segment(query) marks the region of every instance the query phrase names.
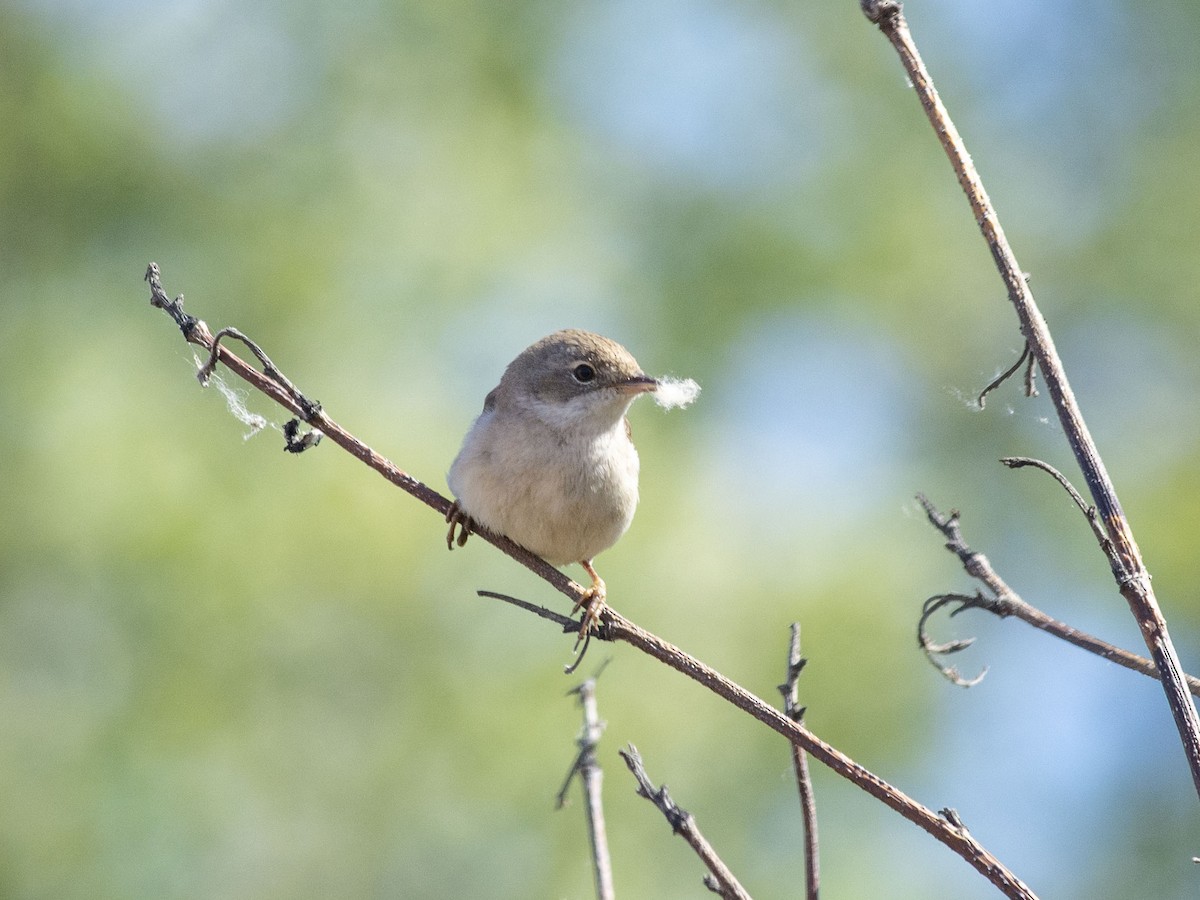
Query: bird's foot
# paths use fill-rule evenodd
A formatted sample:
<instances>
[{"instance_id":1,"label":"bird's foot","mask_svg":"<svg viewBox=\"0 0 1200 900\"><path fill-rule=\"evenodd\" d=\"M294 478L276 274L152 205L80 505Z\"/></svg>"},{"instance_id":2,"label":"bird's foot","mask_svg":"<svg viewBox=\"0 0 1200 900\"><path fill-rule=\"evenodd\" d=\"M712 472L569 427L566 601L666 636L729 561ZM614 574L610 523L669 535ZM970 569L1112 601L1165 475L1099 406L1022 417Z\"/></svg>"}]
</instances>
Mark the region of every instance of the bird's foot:
<instances>
[{"instance_id":1,"label":"bird's foot","mask_svg":"<svg viewBox=\"0 0 1200 900\"><path fill-rule=\"evenodd\" d=\"M586 637L598 629L601 614L606 607L606 584L595 571L590 562L586 561L581 563L594 581L575 604L572 610L572 614L582 609L581 624L579 636L576 646Z\"/></svg>"},{"instance_id":2,"label":"bird's foot","mask_svg":"<svg viewBox=\"0 0 1200 900\"><path fill-rule=\"evenodd\" d=\"M475 524L472 518L461 509L459 501L453 501L446 514L445 520L449 525L447 536L447 543L448 549L452 550L456 544L460 547L465 544L469 536L475 529ZM456 538L456 529L459 533Z\"/></svg>"}]
</instances>

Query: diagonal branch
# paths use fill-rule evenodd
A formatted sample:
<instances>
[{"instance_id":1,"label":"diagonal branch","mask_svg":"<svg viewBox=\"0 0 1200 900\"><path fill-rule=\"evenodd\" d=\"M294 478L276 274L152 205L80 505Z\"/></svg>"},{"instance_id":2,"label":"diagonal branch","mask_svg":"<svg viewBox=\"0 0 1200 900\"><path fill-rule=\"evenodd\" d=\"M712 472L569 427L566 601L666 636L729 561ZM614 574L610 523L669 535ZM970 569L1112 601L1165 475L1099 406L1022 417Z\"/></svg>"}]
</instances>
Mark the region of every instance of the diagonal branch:
<instances>
[{"instance_id":1,"label":"diagonal branch","mask_svg":"<svg viewBox=\"0 0 1200 900\"><path fill-rule=\"evenodd\" d=\"M1151 584L1151 580L1108 473L1083 418L1046 323L1013 252L964 143L941 100L916 47L899 3L894 0L859 0L865 14L893 45L964 191L1018 317L1022 333L1037 363L1070 447L1080 467L1119 564L1115 581L1135 618L1158 671L1186 755L1196 791L1200 795L1200 716L1185 686L1184 673Z\"/></svg>"},{"instance_id":2,"label":"diagonal branch","mask_svg":"<svg viewBox=\"0 0 1200 900\"><path fill-rule=\"evenodd\" d=\"M624 641L693 679L778 733L794 745L802 747L814 758L853 783L955 851L1009 898L1033 898L1033 892L967 832L887 783L786 715L685 652L631 622L611 608L602 613L601 637Z\"/></svg>"},{"instance_id":3,"label":"diagonal branch","mask_svg":"<svg viewBox=\"0 0 1200 900\"><path fill-rule=\"evenodd\" d=\"M151 262L145 276L151 291L151 305L166 311L180 328L186 340L214 354L219 361L241 378L312 427L323 433L336 444L404 491L444 516L450 508L450 500L401 469L352 435L334 421L316 404L305 402L301 395L287 387L267 372L261 372L238 357L221 344L216 343L206 323L182 310L183 295L171 301L162 287L159 267ZM505 537L479 529L478 536L538 575L572 599L582 594L583 588L548 563Z\"/></svg>"},{"instance_id":4,"label":"diagonal branch","mask_svg":"<svg viewBox=\"0 0 1200 900\"><path fill-rule=\"evenodd\" d=\"M1036 894L962 828L901 792L758 697L676 647L627 620L610 607L603 608L596 637L624 641L696 681L736 707L743 710L933 836L963 858L1008 897L1018 900L1036 900ZM444 516L452 502L393 464L338 425L320 408L305 410L278 382L251 366L220 345L218 360L239 376L403 490ZM479 536L526 567L576 604L584 598L585 589L548 563L504 537L480 529ZM212 351L214 340L206 324L182 310L182 295L171 301L163 290L158 267L152 262L145 275L151 289L151 305L166 311L179 326L186 340ZM499 596L553 620L556 615L531 604ZM577 632L578 622L563 630Z\"/></svg>"},{"instance_id":5,"label":"diagonal branch","mask_svg":"<svg viewBox=\"0 0 1200 900\"><path fill-rule=\"evenodd\" d=\"M655 788L649 778L640 755L635 746L630 744L627 750L619 751L638 784L638 794L653 803L665 817L675 833L680 835L692 848L711 873L705 880L706 886L715 893L728 900L750 900L750 896L699 830L692 815L677 805L671 798L665 784L660 788Z\"/></svg>"}]
</instances>

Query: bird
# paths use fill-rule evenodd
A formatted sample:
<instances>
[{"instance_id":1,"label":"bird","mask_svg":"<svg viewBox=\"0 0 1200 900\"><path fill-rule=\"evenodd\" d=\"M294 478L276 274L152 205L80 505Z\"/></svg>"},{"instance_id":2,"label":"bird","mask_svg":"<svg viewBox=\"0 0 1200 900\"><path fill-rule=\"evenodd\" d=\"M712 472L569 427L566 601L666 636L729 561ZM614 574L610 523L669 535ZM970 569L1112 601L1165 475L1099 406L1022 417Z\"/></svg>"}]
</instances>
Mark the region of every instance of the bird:
<instances>
[{"instance_id":1,"label":"bird","mask_svg":"<svg viewBox=\"0 0 1200 900\"><path fill-rule=\"evenodd\" d=\"M646 374L628 350L609 338L585 330L567 329L550 334L525 349L507 366L497 387L487 394L483 409L470 428L446 478L455 499L446 514L448 549L463 545L471 532L480 528L507 537L555 566L579 562L592 580L572 612L582 609L580 640L595 630L606 604L607 586L594 567L594 558L617 542L631 525L638 501L639 460L626 414L637 397L660 389L660 381Z\"/></svg>"}]
</instances>

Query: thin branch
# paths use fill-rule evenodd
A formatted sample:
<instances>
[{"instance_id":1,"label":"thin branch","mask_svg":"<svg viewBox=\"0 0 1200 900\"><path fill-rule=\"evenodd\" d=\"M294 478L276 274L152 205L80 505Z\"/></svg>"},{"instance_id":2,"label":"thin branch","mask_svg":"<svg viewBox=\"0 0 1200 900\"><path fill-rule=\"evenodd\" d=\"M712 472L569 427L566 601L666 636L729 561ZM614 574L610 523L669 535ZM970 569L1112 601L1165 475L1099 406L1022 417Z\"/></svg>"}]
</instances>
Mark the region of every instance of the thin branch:
<instances>
[{"instance_id":1,"label":"thin branch","mask_svg":"<svg viewBox=\"0 0 1200 900\"><path fill-rule=\"evenodd\" d=\"M813 757L836 773L849 780L955 851L1009 898L1034 898L1036 894L968 834L869 771L798 723L724 676L677 648L631 622L609 607L602 615L600 637L624 641L693 679L786 738L789 742L802 747Z\"/></svg>"},{"instance_id":2,"label":"thin branch","mask_svg":"<svg viewBox=\"0 0 1200 900\"><path fill-rule=\"evenodd\" d=\"M310 423L320 408L320 404L304 396L275 365L263 350L252 340L236 328L227 327L218 331L212 338L209 358L196 374L201 384L207 386L220 358L220 345L223 338L228 337L241 341L259 360L263 367L263 374L277 384L303 412L303 420ZM323 436L319 430L314 429L305 434L300 433L300 417L289 420L283 427L286 452L301 453L317 445ZM148 272L148 281L153 277ZM158 271L152 269L156 277Z\"/></svg>"},{"instance_id":3,"label":"thin branch","mask_svg":"<svg viewBox=\"0 0 1200 900\"><path fill-rule=\"evenodd\" d=\"M162 287L158 265L151 263L145 273L151 292L151 305L166 311L180 328L186 340L212 353L216 345L218 361L239 377L299 418L323 433L332 441L398 487L444 516L449 510L452 501L404 471L352 435L331 419L318 405L306 411L291 390L270 374L261 372L238 357L221 344L217 344L205 322L182 311L183 294L170 301ZM570 597L578 597L584 590L556 568L507 538L479 528L475 533Z\"/></svg>"},{"instance_id":4,"label":"thin branch","mask_svg":"<svg viewBox=\"0 0 1200 900\"><path fill-rule=\"evenodd\" d=\"M595 637L604 640L621 640L686 675L755 718L915 824L957 853L1010 898L1036 898L1028 887L975 840L926 807L901 792L759 698L676 647L627 620L608 606L601 613ZM402 470L344 430L321 409L306 422L388 480L445 517L453 502ZM538 575L575 604L584 599L585 589L554 567L508 539L481 529L479 536ZM162 289L157 265L152 264L147 272L154 306L164 309L179 325L186 339L211 351L213 338L206 324L182 311L182 295L172 302ZM276 382L220 346L219 361L258 390L303 419L305 415L290 394ZM555 615L512 597L496 596L555 620Z\"/></svg>"},{"instance_id":5,"label":"thin branch","mask_svg":"<svg viewBox=\"0 0 1200 900\"><path fill-rule=\"evenodd\" d=\"M1053 404L1120 564L1115 575L1118 588L1130 607L1157 668L1186 755L1196 791L1200 796L1200 717L1186 687L1183 669L1152 587L1151 579L1109 476L1080 411L1048 327L1011 248L969 153L939 96L916 47L899 4L893 0L860 0L863 11L893 45L964 191L1018 317L1022 333L1042 373Z\"/></svg>"},{"instance_id":6,"label":"thin branch","mask_svg":"<svg viewBox=\"0 0 1200 900\"><path fill-rule=\"evenodd\" d=\"M663 814L675 833L681 835L709 870L711 876L705 879L705 884L715 893L729 900L750 900L750 896L700 832L692 815L676 805L669 795L666 785L656 789L646 773L641 757L634 745L630 744L627 750L618 751L638 783L638 795L650 800Z\"/></svg>"},{"instance_id":7,"label":"thin branch","mask_svg":"<svg viewBox=\"0 0 1200 900\"><path fill-rule=\"evenodd\" d=\"M945 548L958 557L968 575L982 583L992 595L977 594L973 597L955 594L941 595L927 600L919 628L923 641L925 621L935 612L954 602L961 604L950 615L955 615L967 609L980 609L1002 618L1013 616L1053 636L1119 665L1152 678L1159 678L1159 672L1151 661L1102 640L1052 617L1023 600L996 572L985 555L975 551L965 542L961 530L959 513L953 510L947 515L942 515L924 495L917 495L930 523L946 537ZM1193 695L1200 696L1200 679L1185 674L1186 685ZM941 653L951 653L966 648L968 641L957 642L964 646L942 645Z\"/></svg>"},{"instance_id":8,"label":"thin branch","mask_svg":"<svg viewBox=\"0 0 1200 900\"><path fill-rule=\"evenodd\" d=\"M518 607L560 625L564 633L577 632L580 623L570 618L540 605L501 593L481 589L476 592L478 596L486 597L503 601Z\"/></svg>"},{"instance_id":9,"label":"thin branch","mask_svg":"<svg viewBox=\"0 0 1200 900\"><path fill-rule=\"evenodd\" d=\"M1122 563L1100 520L1096 507L1088 504L1080 493L1061 472L1047 462L1035 458L1023 457L1004 457L999 461L1010 469L1017 469L1027 467L1035 468L1047 473L1061 485L1085 517L1102 551L1108 560L1114 575L1120 575Z\"/></svg>"},{"instance_id":10,"label":"thin branch","mask_svg":"<svg viewBox=\"0 0 1200 900\"><path fill-rule=\"evenodd\" d=\"M986 396L1005 382L1020 369L1023 364L1027 367L1024 379L1026 397L1038 396L1034 384L1035 360L1030 351L1030 344L1026 342L1018 359L1011 367L1000 374L981 390L977 397L977 407L981 410L986 409Z\"/></svg>"},{"instance_id":11,"label":"thin branch","mask_svg":"<svg viewBox=\"0 0 1200 900\"><path fill-rule=\"evenodd\" d=\"M582 623L537 604L504 594L482 589L477 591L477 595L500 600L516 606L560 625L565 633L578 634ZM577 637L574 647L575 657L574 661L564 667L564 674L573 675L582 663L590 646L592 632L582 637Z\"/></svg>"},{"instance_id":12,"label":"thin branch","mask_svg":"<svg viewBox=\"0 0 1200 900\"><path fill-rule=\"evenodd\" d=\"M603 773L595 754L604 727L599 717L595 690L598 673L568 692L577 696L583 711L583 725L577 741L579 751L557 797L557 809L565 804L568 787L577 774L582 784L597 900L611 900L615 897L611 861L607 839L601 792Z\"/></svg>"},{"instance_id":13,"label":"thin branch","mask_svg":"<svg viewBox=\"0 0 1200 900\"><path fill-rule=\"evenodd\" d=\"M805 879L807 900L817 900L819 893L820 874L819 869L819 845L815 798L809 770L806 751L802 747L791 744L793 766L800 800L804 838ZM789 649L785 682L778 687L784 699L784 712L793 722L802 723L806 709L799 704L799 677L807 662L801 654L800 623L791 623Z\"/></svg>"}]
</instances>

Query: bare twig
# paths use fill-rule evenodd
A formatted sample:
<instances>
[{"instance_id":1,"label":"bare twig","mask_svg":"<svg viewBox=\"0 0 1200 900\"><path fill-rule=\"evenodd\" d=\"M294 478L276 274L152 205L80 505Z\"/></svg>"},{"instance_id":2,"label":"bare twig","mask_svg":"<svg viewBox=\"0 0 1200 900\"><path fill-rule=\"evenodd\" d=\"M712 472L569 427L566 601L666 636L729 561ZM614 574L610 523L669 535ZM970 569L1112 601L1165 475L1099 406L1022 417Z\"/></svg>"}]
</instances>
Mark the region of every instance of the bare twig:
<instances>
[{"instance_id":1,"label":"bare twig","mask_svg":"<svg viewBox=\"0 0 1200 900\"><path fill-rule=\"evenodd\" d=\"M919 629L923 649L925 645L924 626L930 616L951 603L960 604L950 615L955 615L967 609L981 609L1000 618L1011 616L1104 659L1153 678L1159 678L1158 670L1150 660L1136 655L1053 618L1025 601L998 575L985 555L975 551L967 544L962 536L958 511L951 511L948 516L941 514L925 496L917 495L930 523L945 536L947 549L958 557L968 575L979 581L991 592L991 596L977 594L973 597L955 594L939 595L926 601ZM968 639L952 645L934 645L936 653L952 653L965 648L972 640ZM1192 694L1200 697L1200 679L1185 674L1186 685Z\"/></svg>"},{"instance_id":2,"label":"bare twig","mask_svg":"<svg viewBox=\"0 0 1200 900\"><path fill-rule=\"evenodd\" d=\"M1026 457L1003 457L1000 462L1011 469L1030 467L1046 472L1062 486L1085 517L1102 551L1108 560L1114 575L1120 575L1122 563L1100 520L1096 507L1088 504L1080 493L1063 474L1050 464L1038 459Z\"/></svg>"},{"instance_id":3,"label":"bare twig","mask_svg":"<svg viewBox=\"0 0 1200 900\"><path fill-rule=\"evenodd\" d=\"M1029 344L1026 342L1018 359L1011 367L1000 374L981 390L977 398L977 404L980 410L986 409L986 396L1005 382L1024 364L1027 369L1024 377L1025 393L1027 397L1038 396L1034 385L1035 375L1035 359L1031 353Z\"/></svg>"},{"instance_id":4,"label":"bare twig","mask_svg":"<svg viewBox=\"0 0 1200 900\"><path fill-rule=\"evenodd\" d=\"M565 633L578 633L581 623L542 606L505 594L484 590L478 590L477 595L504 601L560 625ZM564 666L564 674L570 675L577 671L584 659L591 642L592 632L581 638L577 638L574 646L575 658L570 664Z\"/></svg>"},{"instance_id":5,"label":"bare twig","mask_svg":"<svg viewBox=\"0 0 1200 900\"><path fill-rule=\"evenodd\" d=\"M564 633L572 633L578 631L579 623L571 618L540 605L501 593L481 589L477 591L477 595L503 601L532 613L560 625Z\"/></svg>"},{"instance_id":6,"label":"bare twig","mask_svg":"<svg viewBox=\"0 0 1200 900\"><path fill-rule=\"evenodd\" d=\"M569 692L578 696L583 712L583 724L577 743L579 751L557 797L557 808L565 805L567 789L577 773L582 783L597 900L611 900L615 897L611 861L607 839L601 792L603 773L596 757L596 751L603 729L603 724L599 717L595 693L596 679L594 675Z\"/></svg>"},{"instance_id":7,"label":"bare twig","mask_svg":"<svg viewBox=\"0 0 1200 900\"><path fill-rule=\"evenodd\" d=\"M1184 673L1151 584L1151 579L1109 476L1080 411L1048 327L1006 237L968 151L939 96L916 47L899 4L893 0L860 0L865 15L877 26L894 47L964 191L1018 317L1022 333L1042 373L1053 404L1119 562L1116 574L1117 587L1130 607L1157 668L1186 755L1196 791L1200 795L1200 716L1186 689Z\"/></svg>"},{"instance_id":8,"label":"bare twig","mask_svg":"<svg viewBox=\"0 0 1200 900\"><path fill-rule=\"evenodd\" d=\"M809 770L806 751L802 747L791 744L792 758L801 807L804 836L804 852L807 900L816 900L819 896L819 845L815 798ZM799 677L808 660L801 656L800 623L791 623L790 630L789 652L785 682L778 687L784 700L784 712L793 722L802 723L806 709L799 704Z\"/></svg>"},{"instance_id":9,"label":"bare twig","mask_svg":"<svg viewBox=\"0 0 1200 900\"><path fill-rule=\"evenodd\" d=\"M634 745L630 744L627 750L619 751L638 783L637 794L649 800L661 811L675 833L680 835L693 849L711 873L704 883L715 893L730 900L749 900L750 896L700 832L691 814L676 805L669 795L666 785L656 789L646 773L641 757Z\"/></svg>"},{"instance_id":10,"label":"bare twig","mask_svg":"<svg viewBox=\"0 0 1200 900\"><path fill-rule=\"evenodd\" d=\"M931 810L901 792L759 698L676 647L639 627L607 605L602 612L594 637L604 640L622 640L687 676L748 713L927 832L961 856L1010 898L1036 898L1029 888L975 840L965 835ZM309 424L391 482L445 517L452 502L376 453L332 420L323 410L318 410ZM575 604L584 597L585 589L554 567L508 539L481 529L476 533L540 577ZM182 312L182 296L171 302L162 289L157 266L152 263L146 274L152 291L152 305L164 309L179 325L187 340L211 350L212 336L204 322ZM276 382L220 346L220 361L240 377L295 415L304 416L292 396ZM488 592L486 596L496 596L557 622L558 615L532 604Z\"/></svg>"}]
</instances>

